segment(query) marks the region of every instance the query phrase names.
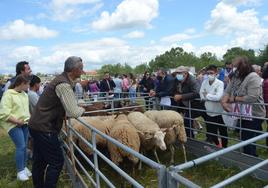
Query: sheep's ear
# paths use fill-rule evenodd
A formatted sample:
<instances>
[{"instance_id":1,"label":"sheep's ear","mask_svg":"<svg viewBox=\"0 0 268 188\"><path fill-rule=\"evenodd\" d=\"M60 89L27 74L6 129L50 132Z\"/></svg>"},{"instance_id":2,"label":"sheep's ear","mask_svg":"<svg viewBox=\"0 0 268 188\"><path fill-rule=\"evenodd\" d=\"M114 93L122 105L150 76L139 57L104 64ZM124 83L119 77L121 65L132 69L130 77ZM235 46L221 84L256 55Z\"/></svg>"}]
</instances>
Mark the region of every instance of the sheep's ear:
<instances>
[{"instance_id":1,"label":"sheep's ear","mask_svg":"<svg viewBox=\"0 0 268 188\"><path fill-rule=\"evenodd\" d=\"M161 128L159 129L163 132L165 132L169 129L165 128Z\"/></svg>"},{"instance_id":2,"label":"sheep's ear","mask_svg":"<svg viewBox=\"0 0 268 188\"><path fill-rule=\"evenodd\" d=\"M140 131L137 131L137 132L139 136L140 137L144 137L144 133Z\"/></svg>"}]
</instances>

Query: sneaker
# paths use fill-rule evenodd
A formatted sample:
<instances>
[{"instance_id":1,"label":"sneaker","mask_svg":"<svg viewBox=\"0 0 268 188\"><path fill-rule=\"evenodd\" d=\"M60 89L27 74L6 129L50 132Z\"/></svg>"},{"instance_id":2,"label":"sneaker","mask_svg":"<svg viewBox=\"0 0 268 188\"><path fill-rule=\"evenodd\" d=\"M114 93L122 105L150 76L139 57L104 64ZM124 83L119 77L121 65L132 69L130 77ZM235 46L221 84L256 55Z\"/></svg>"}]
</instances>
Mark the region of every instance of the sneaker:
<instances>
[{"instance_id":1,"label":"sneaker","mask_svg":"<svg viewBox=\"0 0 268 188\"><path fill-rule=\"evenodd\" d=\"M20 181L25 181L29 180L29 178L23 169L22 171L18 172L17 175L17 179Z\"/></svg>"},{"instance_id":2,"label":"sneaker","mask_svg":"<svg viewBox=\"0 0 268 188\"><path fill-rule=\"evenodd\" d=\"M219 144L216 145L216 147L220 149L221 147L222 149L222 144L219 140Z\"/></svg>"},{"instance_id":3,"label":"sneaker","mask_svg":"<svg viewBox=\"0 0 268 188\"><path fill-rule=\"evenodd\" d=\"M30 170L26 167L25 166L24 170L27 176L30 177L32 176L32 174Z\"/></svg>"}]
</instances>

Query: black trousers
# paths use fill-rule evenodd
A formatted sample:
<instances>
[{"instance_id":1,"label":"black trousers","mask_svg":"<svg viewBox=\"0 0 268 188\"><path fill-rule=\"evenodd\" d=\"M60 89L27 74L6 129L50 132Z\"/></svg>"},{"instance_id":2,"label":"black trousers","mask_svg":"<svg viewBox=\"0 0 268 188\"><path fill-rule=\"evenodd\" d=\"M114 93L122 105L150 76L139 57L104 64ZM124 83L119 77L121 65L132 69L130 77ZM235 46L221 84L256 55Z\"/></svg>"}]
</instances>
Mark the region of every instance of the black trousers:
<instances>
[{"instance_id":1,"label":"black trousers","mask_svg":"<svg viewBox=\"0 0 268 188\"><path fill-rule=\"evenodd\" d=\"M242 124L241 122L242 128L249 129L251 129L252 130L245 130L241 130L241 140L247 140L251 138L255 137L259 135L259 133L254 132L255 129L256 130L258 131L261 130L261 127L263 120L259 119L252 118L254 119L252 121L246 120L242 120ZM244 146L243 151L245 153L253 156L257 156L256 150L256 146L251 144Z\"/></svg>"},{"instance_id":2,"label":"black trousers","mask_svg":"<svg viewBox=\"0 0 268 188\"><path fill-rule=\"evenodd\" d=\"M33 160L32 173L33 183L35 188L56 188L56 185L61 171L63 166L64 162L63 152L62 151L60 142L58 138L58 134L56 133L48 133L36 131L32 129L29 129L30 133L33 139Z\"/></svg>"},{"instance_id":3,"label":"black trousers","mask_svg":"<svg viewBox=\"0 0 268 188\"><path fill-rule=\"evenodd\" d=\"M227 129L228 128L224 126L224 124L223 120L221 115L216 116L212 117L208 115L207 115L205 119L207 128L207 132L208 132L207 136L208 140L214 142L217 146L219 143L219 141L217 136L215 135L217 135L219 131L219 133L221 136L228 137ZM226 138L221 137L222 145L225 149L227 147L228 143L228 139ZM222 124L220 125L217 125L212 123L215 123ZM212 134L209 134L210 133Z\"/></svg>"}]
</instances>

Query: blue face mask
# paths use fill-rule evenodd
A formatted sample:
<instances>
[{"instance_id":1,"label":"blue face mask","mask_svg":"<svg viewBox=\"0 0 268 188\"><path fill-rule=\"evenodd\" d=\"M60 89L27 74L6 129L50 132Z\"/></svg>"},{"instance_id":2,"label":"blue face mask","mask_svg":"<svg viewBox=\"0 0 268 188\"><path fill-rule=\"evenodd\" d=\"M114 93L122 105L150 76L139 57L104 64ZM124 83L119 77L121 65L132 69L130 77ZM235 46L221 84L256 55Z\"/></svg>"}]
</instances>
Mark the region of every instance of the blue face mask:
<instances>
[{"instance_id":1,"label":"blue face mask","mask_svg":"<svg viewBox=\"0 0 268 188\"><path fill-rule=\"evenodd\" d=\"M182 81L184 79L183 74L178 74L177 73L176 78L178 81Z\"/></svg>"}]
</instances>

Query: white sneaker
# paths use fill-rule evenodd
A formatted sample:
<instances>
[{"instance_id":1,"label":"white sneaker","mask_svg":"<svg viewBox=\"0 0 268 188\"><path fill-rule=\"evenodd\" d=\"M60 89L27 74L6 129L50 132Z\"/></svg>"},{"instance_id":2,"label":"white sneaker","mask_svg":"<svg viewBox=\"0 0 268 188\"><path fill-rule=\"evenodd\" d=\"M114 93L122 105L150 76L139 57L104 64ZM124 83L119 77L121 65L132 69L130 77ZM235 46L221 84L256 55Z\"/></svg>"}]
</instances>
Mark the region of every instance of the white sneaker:
<instances>
[{"instance_id":1,"label":"white sneaker","mask_svg":"<svg viewBox=\"0 0 268 188\"><path fill-rule=\"evenodd\" d=\"M22 171L18 172L17 175L17 179L21 181L25 181L29 180L29 178L23 169Z\"/></svg>"},{"instance_id":2,"label":"white sneaker","mask_svg":"<svg viewBox=\"0 0 268 188\"><path fill-rule=\"evenodd\" d=\"M32 176L32 174L30 170L26 167L25 166L24 170L27 176L30 177Z\"/></svg>"}]
</instances>

